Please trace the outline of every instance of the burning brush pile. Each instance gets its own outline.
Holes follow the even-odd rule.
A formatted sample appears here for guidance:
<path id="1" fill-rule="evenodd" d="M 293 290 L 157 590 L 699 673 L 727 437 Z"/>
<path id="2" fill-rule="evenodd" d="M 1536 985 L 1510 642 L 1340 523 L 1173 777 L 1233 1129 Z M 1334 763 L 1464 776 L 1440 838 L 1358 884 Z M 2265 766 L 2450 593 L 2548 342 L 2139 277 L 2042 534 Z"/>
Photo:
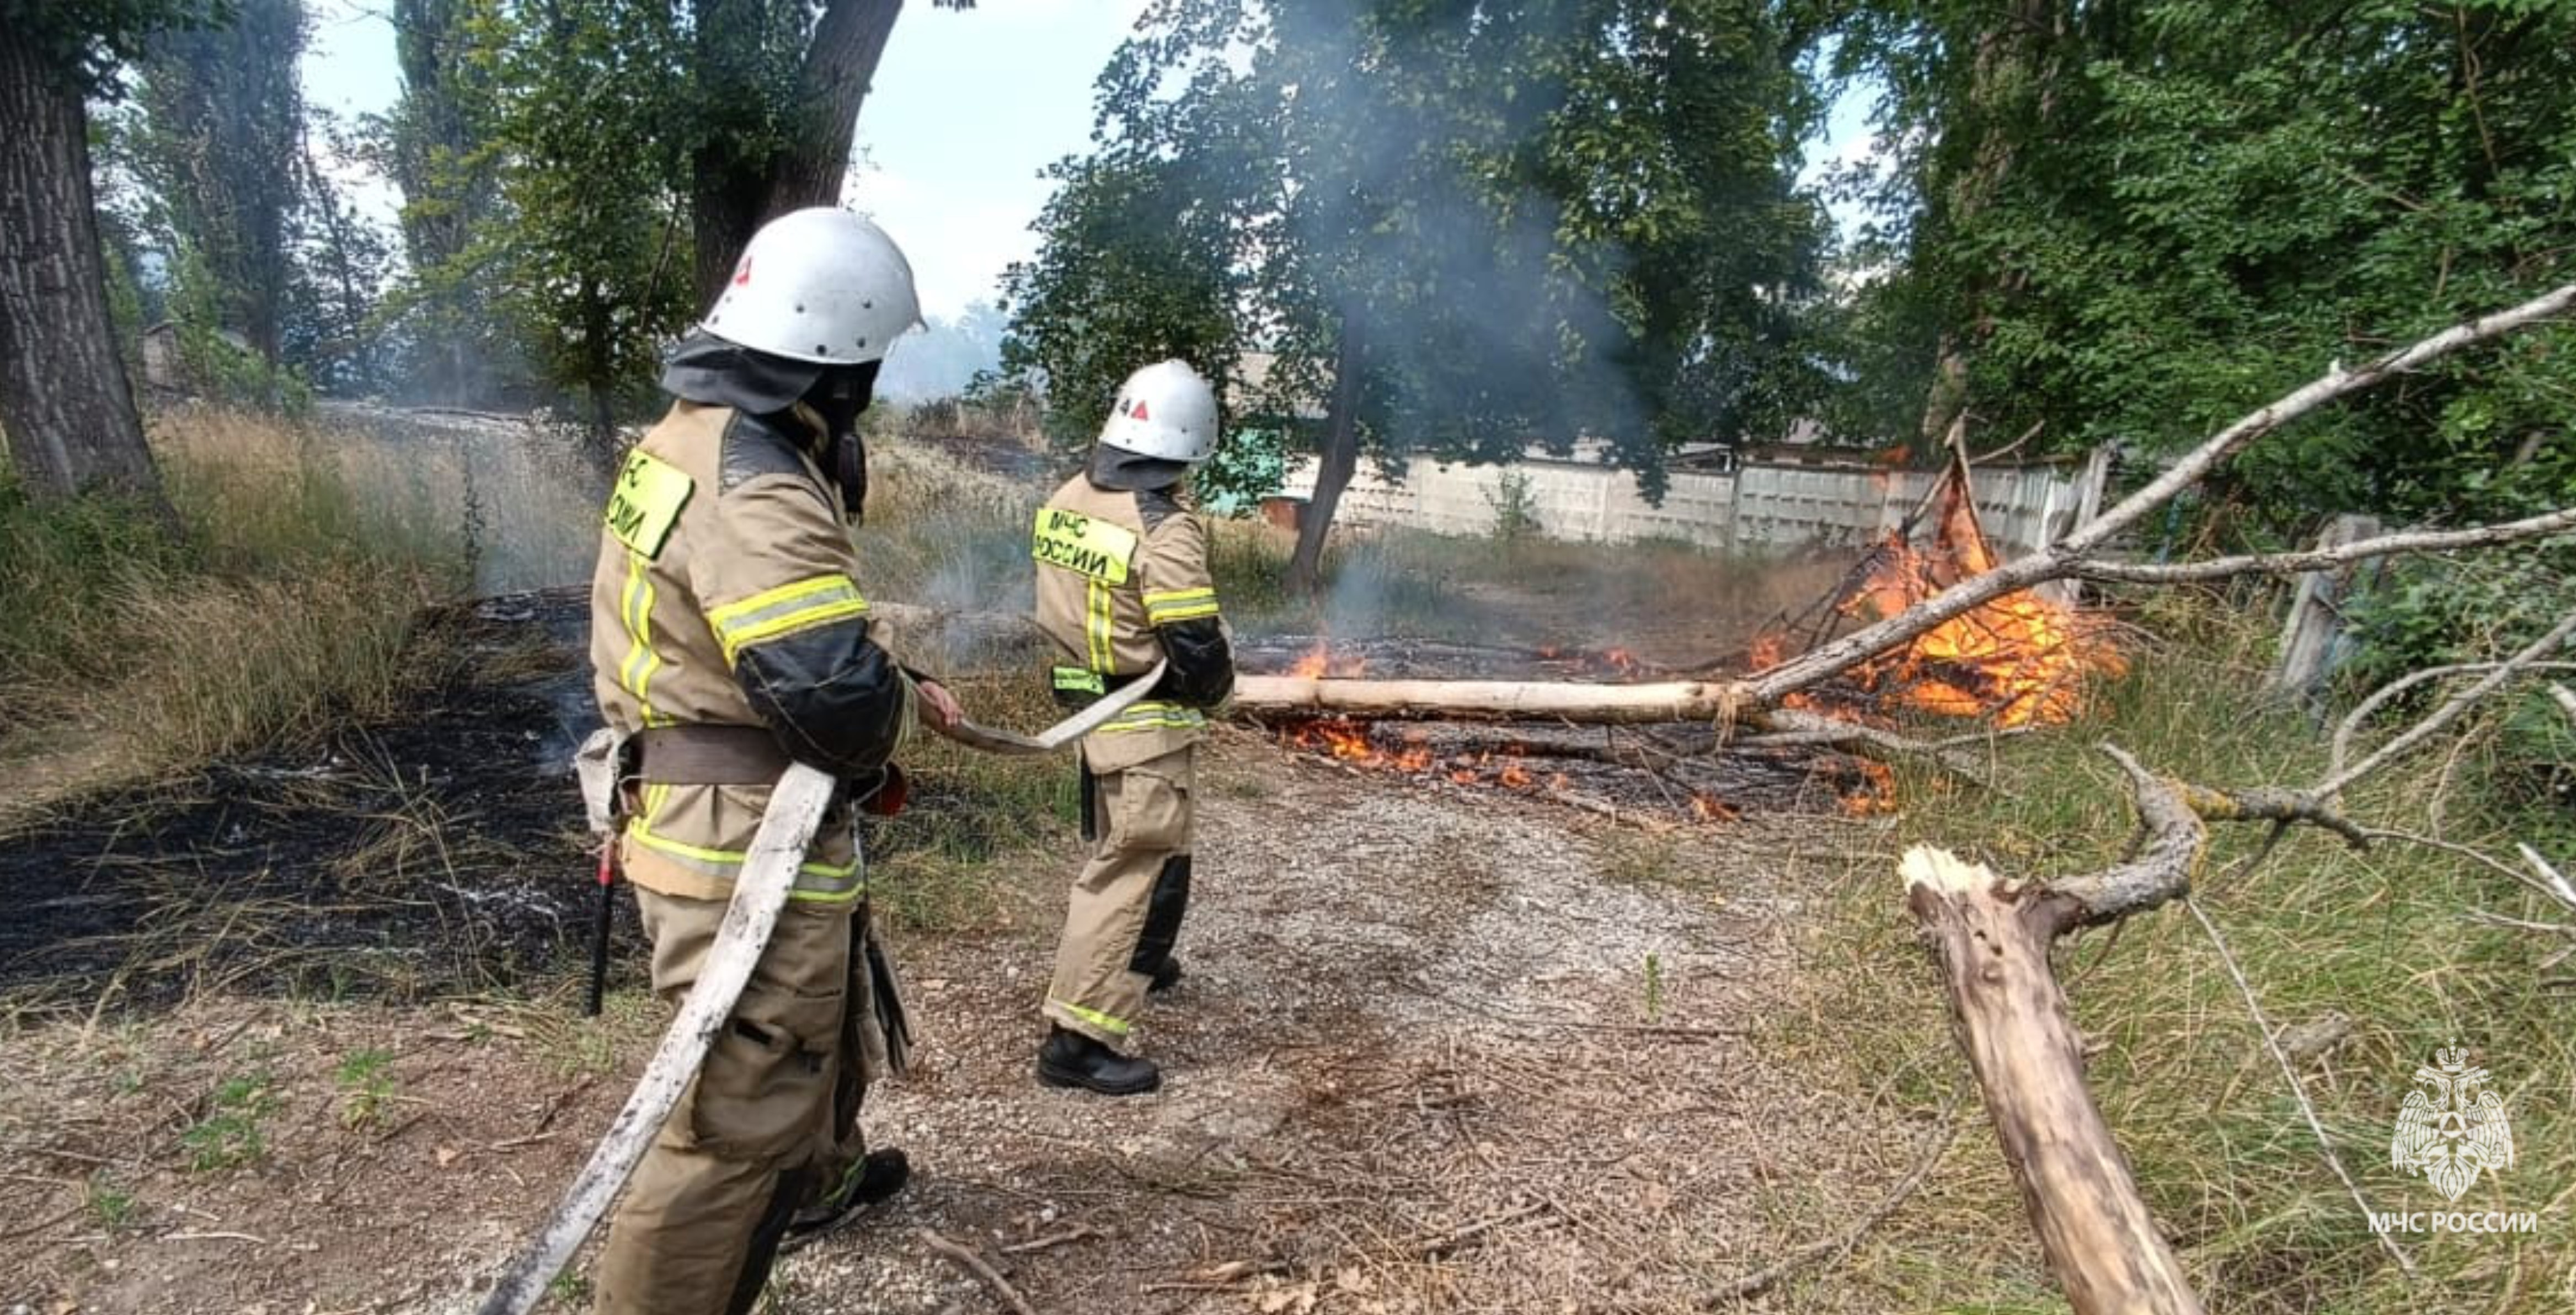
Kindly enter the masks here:
<path id="1" fill-rule="evenodd" d="M 1820 745 L 1818 735 L 1726 737 L 1702 722 L 1618 727 L 1410 719 L 1387 722 L 1335 718 L 1285 720 L 1274 727 L 1281 743 L 1358 769 L 1397 773 L 1434 785 L 1525 795 L 1609 815 L 1706 823 L 1723 822 L 1748 810 L 1871 813 L 1892 809 L 1892 778 L 1884 764 Z M 1237 650 L 1244 670 L 1310 679 L 1496 681 L 1615 685 L 1709 679 L 1766 669 L 1846 628 L 1889 617 L 1997 563 L 1955 468 L 1924 510 L 1937 512 L 1931 546 L 1918 549 L 1904 528 L 1889 534 L 1806 616 L 1764 630 L 1743 660 L 1685 669 L 1661 667 L 1624 650 L 1531 649 L 1412 640 L 1336 641 L 1297 635 L 1246 641 Z M 2031 593 L 1999 598 L 1814 688 L 1787 697 L 1784 707 L 1886 730 L 1926 716 L 1972 719 L 2002 728 L 2061 723 L 2080 713 L 2089 683 L 2125 670 L 2102 617 Z"/>
<path id="2" fill-rule="evenodd" d="M 1886 726 L 1900 710 L 1986 720 L 1999 727 L 2062 724 L 2081 712 L 2090 683 L 2125 672 L 2125 660 L 2112 641 L 2107 618 L 2026 591 L 1998 598 L 1850 671 L 1837 685 L 1789 698 L 1787 705 Z M 1930 550 L 1914 547 L 1907 526 L 1892 531 L 1868 551 L 1836 592 L 1798 622 L 1765 632 L 1752 648 L 1750 670 L 1762 671 L 1790 657 L 1798 630 L 1808 629 L 1805 648 L 1824 643 L 1845 622 L 1866 624 L 1894 616 L 1964 579 L 1990 571 L 1999 563 L 1976 515 L 1961 468 L 1954 465 L 1936 488 L 1928 509 L 1936 513 Z"/>

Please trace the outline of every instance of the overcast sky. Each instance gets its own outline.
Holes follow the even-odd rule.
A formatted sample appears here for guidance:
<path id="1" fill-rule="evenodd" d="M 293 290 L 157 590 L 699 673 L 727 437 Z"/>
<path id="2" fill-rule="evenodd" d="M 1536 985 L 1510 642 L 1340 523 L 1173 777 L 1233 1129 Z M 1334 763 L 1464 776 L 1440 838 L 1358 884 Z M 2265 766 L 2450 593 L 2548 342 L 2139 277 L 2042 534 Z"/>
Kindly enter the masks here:
<path id="1" fill-rule="evenodd" d="M 1002 268 L 1036 250 L 1030 226 L 1050 192 L 1038 170 L 1089 143 L 1092 79 L 1144 10 L 1148 0 L 980 0 L 972 11 L 951 11 L 925 3 L 908 4 L 897 23 L 859 126 L 860 170 L 847 201 L 876 218 L 911 257 L 926 314 L 951 319 L 972 302 L 992 300 Z M 389 110 L 401 89 L 390 25 L 375 0 L 313 0 L 315 31 L 303 66 L 307 101 L 349 115 Z M 1809 154 L 1820 161 L 1859 148 L 1859 105 L 1839 105 L 1826 140 Z M 391 194 L 379 187 L 369 206 L 390 221 Z"/>

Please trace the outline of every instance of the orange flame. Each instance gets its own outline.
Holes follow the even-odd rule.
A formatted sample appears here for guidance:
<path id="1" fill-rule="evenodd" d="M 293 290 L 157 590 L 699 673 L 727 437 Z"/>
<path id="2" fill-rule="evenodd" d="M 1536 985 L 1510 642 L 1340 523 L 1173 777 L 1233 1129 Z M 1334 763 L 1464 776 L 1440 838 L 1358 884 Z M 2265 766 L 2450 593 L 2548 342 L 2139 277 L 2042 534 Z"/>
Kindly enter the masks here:
<path id="1" fill-rule="evenodd" d="M 1700 793 L 1693 796 L 1690 802 L 1691 811 L 1697 820 L 1713 822 L 1734 820 L 1740 815 L 1736 810 L 1710 795 Z"/>
<path id="2" fill-rule="evenodd" d="M 1901 650 L 1872 660 L 1854 671 L 1862 686 L 1910 706 L 1950 716 L 1992 716 L 1998 725 L 2060 724 L 2081 713 L 2085 686 L 2091 678 L 2122 674 L 2127 664 L 2096 618 L 2026 591 L 2007 595 L 1940 625 Z M 1863 586 L 1844 605 L 1845 612 L 1877 618 L 1895 615 L 1944 588 L 1942 561 L 1892 536 L 1877 551 L 1877 562 Z M 1995 561 L 1967 503 L 1949 492 L 1939 544 L 1962 578 L 1992 570 Z"/>
<path id="3" fill-rule="evenodd" d="M 1373 743 L 1366 728 L 1347 720 L 1301 722 L 1283 731 L 1283 740 L 1294 746 L 1324 751 L 1336 760 L 1374 767 L 1385 767 L 1408 772 L 1427 770 L 1435 760 L 1431 750 L 1418 744 L 1389 751 Z"/>
<path id="4" fill-rule="evenodd" d="M 1902 706 L 1958 717 L 1990 716 L 2001 726 L 2066 723 L 2082 711 L 2085 685 L 2095 677 L 2120 675 L 2127 666 L 2098 618 L 2025 591 L 2002 597 L 1942 624 L 1900 649 L 1855 667 L 1853 677 L 1863 689 Z M 1837 608 L 1866 622 L 1896 615 L 1960 580 L 1994 570 L 1997 560 L 1956 469 L 1942 484 L 1934 546 L 1925 552 L 1894 531 L 1873 549 L 1867 576 Z M 1770 632 L 1754 639 L 1749 655 L 1755 671 L 1775 665 L 1785 657 L 1786 636 Z M 1816 706 L 1791 695 L 1789 706 Z"/>
<path id="5" fill-rule="evenodd" d="M 1864 779 L 1863 787 L 1843 795 L 1842 808 L 1847 815 L 1858 817 L 1896 812 L 1893 775 L 1887 765 L 1867 759 L 1855 759 Z"/>
<path id="6" fill-rule="evenodd" d="M 1355 678 L 1361 675 L 1365 666 L 1365 657 L 1358 657 L 1336 660 L 1329 651 L 1329 640 L 1320 636 L 1313 646 L 1289 667 L 1287 674 L 1294 678 L 1316 679 L 1329 677 Z"/>

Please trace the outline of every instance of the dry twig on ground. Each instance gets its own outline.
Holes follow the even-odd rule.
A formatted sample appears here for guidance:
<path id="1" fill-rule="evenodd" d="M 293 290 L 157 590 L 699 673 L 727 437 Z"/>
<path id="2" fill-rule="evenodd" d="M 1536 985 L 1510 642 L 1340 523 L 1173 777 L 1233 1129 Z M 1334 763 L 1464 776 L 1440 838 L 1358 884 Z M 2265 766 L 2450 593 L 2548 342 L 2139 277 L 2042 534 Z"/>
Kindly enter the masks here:
<path id="1" fill-rule="evenodd" d="M 986 1285 L 994 1295 L 1018 1315 L 1035 1315 L 1034 1309 L 1004 1277 L 974 1251 L 926 1227 L 915 1229 L 916 1234 L 930 1249 L 958 1264 Z"/>

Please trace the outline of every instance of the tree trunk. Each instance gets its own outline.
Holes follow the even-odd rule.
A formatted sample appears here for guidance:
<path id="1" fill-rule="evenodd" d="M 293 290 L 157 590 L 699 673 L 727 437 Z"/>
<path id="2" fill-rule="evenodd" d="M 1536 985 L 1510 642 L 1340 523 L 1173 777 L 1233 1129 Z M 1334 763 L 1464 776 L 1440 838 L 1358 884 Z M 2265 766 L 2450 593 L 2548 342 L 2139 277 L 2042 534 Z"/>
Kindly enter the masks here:
<path id="1" fill-rule="evenodd" d="M 773 149 L 745 150 L 734 134 L 711 133 L 692 161 L 696 281 L 702 305 L 712 305 L 750 236 L 768 219 L 797 208 L 838 204 L 848 169 L 855 123 L 902 5 L 902 0 L 830 0 L 812 34 L 788 109 L 783 140 Z M 714 105 L 759 104 L 760 76 L 757 49 L 737 38 L 744 25 L 761 22 L 759 0 L 695 0 L 700 81 Z"/>
<path id="2" fill-rule="evenodd" d="M 901 8 L 902 0 L 831 0 L 817 25 L 799 76 L 790 136 L 771 171 L 767 208 L 772 215 L 807 206 L 838 204 L 848 171 L 855 125 Z"/>
<path id="3" fill-rule="evenodd" d="M 1355 473 L 1359 448 L 1357 414 L 1365 356 L 1359 317 L 1347 307 L 1342 314 L 1326 440 L 1319 457 L 1316 483 L 1311 500 L 1300 520 L 1298 540 L 1286 571 L 1286 585 L 1291 592 L 1312 596 L 1320 590 L 1320 556 L 1340 498 Z"/>
<path id="4" fill-rule="evenodd" d="M 618 440 L 615 405 L 617 366 L 613 344 L 612 305 L 594 281 L 585 286 L 582 302 L 585 339 L 586 389 L 590 412 L 588 455 L 594 469 L 604 475 L 613 469 Z"/>
<path id="5" fill-rule="evenodd" d="M 35 41 L 0 39 L 0 419 L 15 466 L 30 490 L 55 497 L 101 488 L 144 500 L 166 520 L 170 516 L 116 345 L 97 226 L 82 93 L 43 64 Z"/>
<path id="6" fill-rule="evenodd" d="M 1415 717 L 1460 720 L 1552 720 L 1588 724 L 1638 724 L 1685 721 L 1733 720 L 1755 708 L 1740 685 L 1729 682 L 1681 682 L 1623 685 L 1535 681 L 1380 680 L 1238 675 L 1229 709 L 1239 715 L 1338 716 L 1372 719 Z"/>

